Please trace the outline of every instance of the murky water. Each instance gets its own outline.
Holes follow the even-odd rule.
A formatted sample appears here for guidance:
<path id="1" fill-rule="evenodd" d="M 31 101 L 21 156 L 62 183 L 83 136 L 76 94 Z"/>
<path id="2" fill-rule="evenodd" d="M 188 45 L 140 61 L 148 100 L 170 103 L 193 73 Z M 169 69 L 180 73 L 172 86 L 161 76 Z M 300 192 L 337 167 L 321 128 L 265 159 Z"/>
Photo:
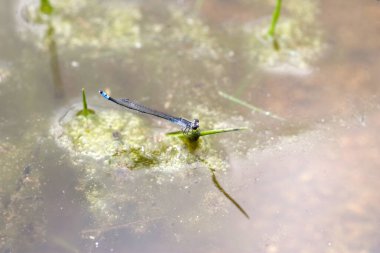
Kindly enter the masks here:
<path id="1" fill-rule="evenodd" d="M 380 89 L 378 83 L 380 79 L 380 1 L 318 1 L 290 0 L 285 2 L 278 26 L 278 52 L 266 36 L 274 1 L 146 1 L 52 1 L 53 11 L 51 15 L 38 14 L 38 1 L 22 1 L 0 0 L 0 226 L 0 252 L 296 252 L 379 252 L 380 208 L 379 187 L 380 171 Z M 105 88 L 115 97 L 127 97 L 159 110 L 190 119 L 199 118 L 203 129 L 248 127 L 248 130 L 201 137 L 195 146 L 164 133 L 179 130 L 176 126 L 158 119 L 128 111 L 105 100 L 96 92 Z M 75 115 L 81 108 L 81 88 L 86 88 L 88 106 L 96 112 L 89 118 Z M 259 107 L 262 111 L 253 112 L 247 105 Z"/>

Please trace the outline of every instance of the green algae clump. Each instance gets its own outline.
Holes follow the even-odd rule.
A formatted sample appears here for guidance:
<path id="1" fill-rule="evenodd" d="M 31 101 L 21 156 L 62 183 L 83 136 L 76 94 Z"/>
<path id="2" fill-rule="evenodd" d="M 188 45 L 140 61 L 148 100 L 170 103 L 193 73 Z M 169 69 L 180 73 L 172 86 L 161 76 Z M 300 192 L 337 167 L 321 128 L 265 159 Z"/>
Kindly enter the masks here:
<path id="1" fill-rule="evenodd" d="M 139 114 L 123 110 L 114 110 L 94 108 L 97 113 L 86 116 L 77 115 L 79 105 L 66 112 L 56 123 L 51 132 L 59 145 L 70 152 L 73 161 L 80 169 L 77 189 L 85 195 L 94 222 L 92 227 L 83 231 L 82 235 L 87 238 L 95 238 L 115 229 L 126 228 L 133 233 L 139 234 L 148 232 L 152 226 L 162 226 L 163 231 L 172 229 L 170 224 L 178 224 L 178 233 L 192 229 L 196 232 L 200 223 L 204 232 L 212 232 L 217 228 L 214 224 L 213 220 L 227 213 L 231 205 L 228 199 L 217 193 L 210 174 L 210 170 L 220 175 L 224 173 L 228 166 L 227 159 L 223 158 L 226 154 L 221 150 L 216 148 L 215 137 L 201 137 L 197 141 L 175 136 L 166 136 L 167 129 L 150 127 L 150 121 L 156 120 L 151 118 L 146 120 Z M 230 121 L 232 116 L 209 110 L 199 105 L 193 108 L 192 116 L 202 118 L 204 126 L 212 125 L 225 128 Z M 168 123 L 171 130 L 174 126 Z M 241 122 L 234 118 L 233 122 Z M 167 221 L 161 223 L 162 218 Z"/>
<path id="2" fill-rule="evenodd" d="M 178 138 L 169 138 L 164 135 L 165 131 L 161 130 L 161 133 L 155 132 L 149 129 L 144 121 L 138 116 L 127 111 L 97 110 L 97 114 L 90 114 L 86 116 L 79 114 L 73 110 L 66 114 L 52 129 L 52 133 L 55 137 L 58 144 L 68 150 L 73 156 L 73 161 L 80 161 L 85 157 L 90 157 L 96 160 L 102 159 L 111 167 L 126 167 L 131 170 L 142 169 L 156 169 L 164 171 L 169 171 L 176 170 L 193 163 L 197 163 L 199 155 L 206 156 L 216 156 L 217 152 L 211 150 L 209 142 L 202 140 L 197 140 L 191 149 L 188 142 Z"/>
<path id="3" fill-rule="evenodd" d="M 51 130 L 58 144 L 69 151 L 73 161 L 76 165 L 80 165 L 80 173 L 77 189 L 84 193 L 94 220 L 95 228 L 83 231 L 83 237 L 95 237 L 131 220 L 144 220 L 143 229 L 140 223 L 130 225 L 130 229 L 137 233 L 144 233 L 152 225 L 167 215 L 178 212 L 181 216 L 176 216 L 164 224 L 179 223 L 182 227 L 191 228 L 203 220 L 209 220 L 211 214 L 207 208 L 208 204 L 212 205 L 216 202 L 209 203 L 206 199 L 214 189 L 210 180 L 209 169 L 210 164 L 219 171 L 225 170 L 227 165 L 217 150 L 213 149 L 210 142 L 202 138 L 197 141 L 197 147 L 190 150 L 187 144 L 179 138 L 171 138 L 164 135 L 166 131 L 162 129 L 156 132 L 148 127 L 149 123 L 132 113 L 125 111 L 104 110 L 96 109 L 96 114 L 92 114 L 86 117 L 82 115 L 76 116 L 78 109 L 71 109 L 57 123 Z M 186 205 L 182 204 L 174 211 L 172 202 L 181 201 L 191 187 L 192 193 Z M 218 210 L 222 213 L 226 213 L 228 204 L 225 200 L 218 198 Z M 218 217 L 213 212 L 212 217 Z M 193 208 L 187 207 L 190 203 Z M 203 204 L 191 204 L 199 202 Z M 214 225 L 208 229 L 214 229 Z M 180 224 L 179 219 L 183 220 Z"/>
<path id="4" fill-rule="evenodd" d="M 101 111 L 96 114 L 91 114 L 87 116 L 81 115 L 77 115 L 66 121 L 61 123 L 60 136 L 56 136 L 59 144 L 69 150 L 75 157 L 88 156 L 97 159 L 105 159 L 124 147 L 136 144 L 144 140 L 144 135 L 146 130 L 139 119 L 128 113 L 120 113 L 113 111 Z"/>
<path id="5" fill-rule="evenodd" d="M 140 39 L 140 30 L 138 22 L 142 16 L 138 8 L 132 4 L 115 4 L 114 8 L 109 8 L 109 3 L 103 3 L 85 0 L 70 1 L 58 1 L 54 3 L 54 11 L 48 18 L 40 16 L 40 9 L 33 5 L 28 6 L 25 11 L 28 20 L 35 24 L 49 24 L 55 29 L 56 35 L 56 41 L 58 45 L 73 49 L 78 48 L 99 48 L 125 51 L 134 48 L 139 48 L 141 44 Z M 33 34 L 33 29 L 30 30 Z"/>

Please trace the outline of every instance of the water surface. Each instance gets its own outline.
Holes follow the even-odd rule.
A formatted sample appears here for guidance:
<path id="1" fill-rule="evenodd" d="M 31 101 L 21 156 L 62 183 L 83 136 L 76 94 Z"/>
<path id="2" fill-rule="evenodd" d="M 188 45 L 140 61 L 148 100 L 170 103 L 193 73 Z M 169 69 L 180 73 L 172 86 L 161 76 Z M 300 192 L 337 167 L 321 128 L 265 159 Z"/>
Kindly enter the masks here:
<path id="1" fill-rule="evenodd" d="M 32 14 L 38 4 L 31 1 L 0 0 L 0 141 L 0 252 L 324 252 L 376 252 L 380 251 L 379 220 L 380 139 L 378 132 L 380 125 L 379 78 L 380 5 L 378 1 L 355 2 L 339 1 L 286 1 L 278 28 L 285 33 L 279 40 L 281 51 L 277 52 L 262 37 L 274 6 L 264 1 L 169 1 L 147 1 L 143 3 L 132 1 L 76 1 L 52 2 L 56 12 L 37 23 Z M 127 142 L 145 156 L 145 160 L 133 160 L 137 170 L 131 170 L 131 163 L 109 163 L 110 155 L 105 148 L 96 153 L 62 144 L 57 129 L 62 119 L 80 107 L 82 87 L 86 88 L 89 106 L 101 114 L 123 119 L 136 127 L 133 133 L 139 138 L 131 140 L 127 128 L 112 137 Z M 247 126 L 250 130 L 204 137 L 204 142 L 196 155 L 204 160 L 188 159 L 193 155 L 177 140 L 165 139 L 164 133 L 177 130 L 176 126 L 119 108 L 102 99 L 96 92 L 100 89 L 109 89 L 114 97 L 128 97 L 160 110 L 191 119 L 199 116 L 203 129 Z M 284 118 L 280 121 L 252 111 L 219 95 L 219 90 Z M 249 215 L 249 220 L 214 186 L 209 169 L 211 165 L 218 181 Z M 152 166 L 148 158 L 156 159 Z M 164 153 L 172 145 L 171 153 Z"/>

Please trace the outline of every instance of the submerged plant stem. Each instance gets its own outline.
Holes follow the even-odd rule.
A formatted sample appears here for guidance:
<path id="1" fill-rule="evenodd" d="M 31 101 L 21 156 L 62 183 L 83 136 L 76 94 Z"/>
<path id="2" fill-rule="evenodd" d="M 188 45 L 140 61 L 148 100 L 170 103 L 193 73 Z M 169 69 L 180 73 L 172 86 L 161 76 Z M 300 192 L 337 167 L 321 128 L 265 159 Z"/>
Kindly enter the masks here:
<path id="1" fill-rule="evenodd" d="M 57 46 L 55 38 L 55 30 L 52 24 L 49 20 L 47 29 L 45 33 L 45 42 L 49 50 L 50 62 L 50 64 L 53 80 L 55 90 L 55 94 L 57 98 L 62 98 L 64 93 L 63 89 L 63 85 L 61 73 L 60 69 L 59 58 L 57 50 Z"/>
<path id="2" fill-rule="evenodd" d="M 274 11 L 272 17 L 271 25 L 268 31 L 268 35 L 272 37 L 272 39 L 275 35 L 275 31 L 276 27 L 281 11 L 282 0 L 277 0 L 276 6 Z"/>
<path id="3" fill-rule="evenodd" d="M 284 121 L 285 119 L 270 112 L 259 108 L 252 105 L 248 103 L 237 98 L 227 94 L 221 91 L 219 91 L 219 95 L 229 100 L 238 104 L 246 107 L 254 111 L 278 120 Z"/>
<path id="4" fill-rule="evenodd" d="M 248 219 L 250 218 L 246 211 L 240 206 L 241 205 L 229 195 L 220 184 L 217 179 L 215 175 L 215 174 L 214 170 L 210 168 L 211 176 L 212 176 L 212 180 L 214 184 L 222 194 L 234 204 L 244 216 Z"/>

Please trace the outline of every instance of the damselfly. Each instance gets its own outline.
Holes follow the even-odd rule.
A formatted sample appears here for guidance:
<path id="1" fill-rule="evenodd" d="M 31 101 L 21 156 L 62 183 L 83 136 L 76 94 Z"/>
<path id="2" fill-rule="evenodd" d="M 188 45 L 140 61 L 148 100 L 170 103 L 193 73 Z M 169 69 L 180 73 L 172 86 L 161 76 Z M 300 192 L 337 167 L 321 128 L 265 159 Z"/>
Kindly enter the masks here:
<path id="1" fill-rule="evenodd" d="M 199 127 L 199 120 L 195 118 L 192 122 L 186 119 L 178 117 L 176 117 L 151 109 L 125 98 L 116 99 L 111 97 L 105 92 L 100 90 L 99 93 L 100 93 L 102 97 L 113 102 L 117 104 L 133 110 L 135 110 L 139 112 L 148 114 L 165 119 L 182 127 L 182 131 L 187 134 L 191 130 L 197 130 Z"/>

